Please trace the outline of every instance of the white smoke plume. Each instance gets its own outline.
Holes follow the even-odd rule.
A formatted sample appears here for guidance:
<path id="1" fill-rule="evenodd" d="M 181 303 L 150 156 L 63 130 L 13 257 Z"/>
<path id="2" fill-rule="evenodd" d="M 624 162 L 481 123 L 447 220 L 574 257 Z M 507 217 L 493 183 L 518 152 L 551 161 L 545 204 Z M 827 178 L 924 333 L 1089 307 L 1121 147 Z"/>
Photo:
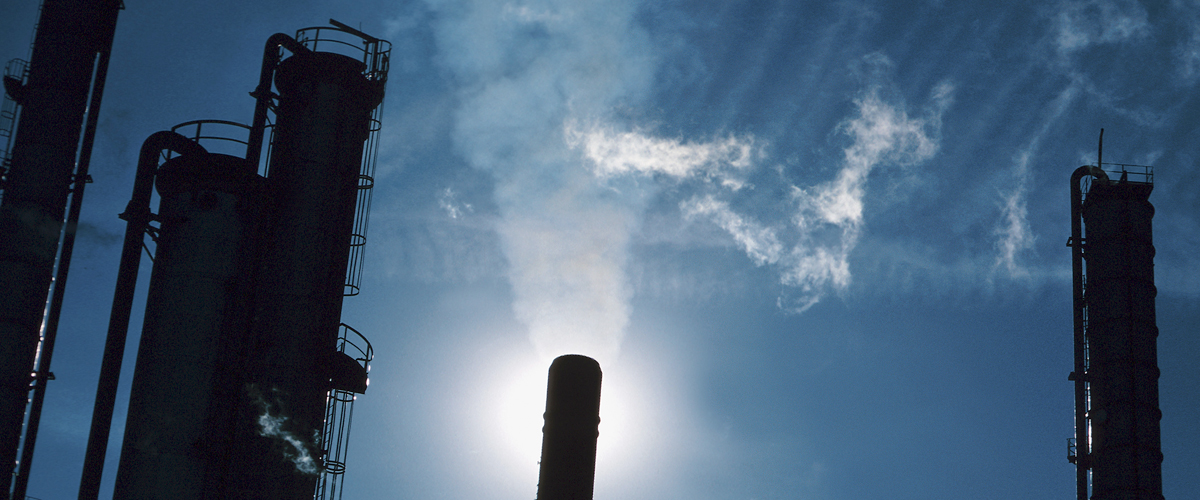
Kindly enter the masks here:
<path id="1" fill-rule="evenodd" d="M 632 185 L 619 190 L 596 180 L 580 153 L 572 148 L 563 131 L 569 122 L 611 122 L 613 111 L 622 102 L 641 102 L 654 78 L 653 46 L 635 20 L 637 3 L 629 1 L 429 1 L 441 64 L 460 87 L 454 129 L 455 150 L 473 167 L 491 173 L 495 181 L 495 199 L 500 218 L 496 226 L 509 266 L 508 275 L 514 294 L 514 312 L 530 329 L 530 338 L 546 359 L 565 353 L 584 353 L 605 362 L 616 357 L 629 315 L 630 288 L 625 274 L 630 236 L 639 222 L 647 191 Z"/>
<path id="2" fill-rule="evenodd" d="M 284 425 L 288 419 L 284 416 L 275 414 L 271 409 L 271 405 L 260 393 L 252 387 L 250 391 L 262 412 L 257 418 L 258 432 L 260 436 L 272 438 L 281 441 L 284 445 L 284 458 L 293 463 L 297 471 L 309 475 L 318 475 L 323 471 L 323 467 L 310 451 L 312 449 L 319 449 L 321 437 L 318 430 L 314 430 L 312 438 L 307 441 L 284 429 Z"/>

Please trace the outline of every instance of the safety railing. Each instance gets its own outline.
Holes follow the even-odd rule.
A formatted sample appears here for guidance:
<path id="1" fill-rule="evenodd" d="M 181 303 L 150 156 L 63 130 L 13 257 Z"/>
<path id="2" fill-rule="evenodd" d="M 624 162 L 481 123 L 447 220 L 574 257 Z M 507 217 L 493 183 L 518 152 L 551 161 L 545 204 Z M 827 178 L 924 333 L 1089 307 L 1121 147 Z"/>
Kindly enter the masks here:
<path id="1" fill-rule="evenodd" d="M 323 460 L 324 468 L 318 480 L 314 494 L 314 500 L 340 500 L 342 496 L 342 486 L 345 470 L 355 393 L 347 390 L 333 389 L 327 393 L 327 405 L 321 443 L 326 451 Z M 373 358 L 373 348 L 367 339 L 356 330 L 343 323 L 340 327 L 337 351 L 351 357 L 361 365 L 365 373 L 369 373 L 370 362 Z"/>
<path id="2" fill-rule="evenodd" d="M 1154 169 L 1153 166 L 1104 162 L 1101 166 L 1108 176 L 1111 181 L 1140 183 L 1145 184 L 1153 184 Z"/>
<path id="3" fill-rule="evenodd" d="M 7 84 L 0 107 L 0 190 L 4 186 L 3 181 L 10 167 L 10 150 L 20 110 L 20 104 L 7 94 Z M 12 59 L 6 64 L 4 78 L 14 80 L 22 87 L 27 81 L 29 71 L 27 61 L 20 59 Z"/>
<path id="4" fill-rule="evenodd" d="M 391 46 L 390 42 L 376 38 L 331 19 L 332 27 L 313 27 L 301 29 L 296 32 L 296 40 L 309 49 L 315 51 L 336 53 L 360 60 L 365 66 L 364 75 L 371 81 L 385 81 L 388 73 Z"/>
<path id="5" fill-rule="evenodd" d="M 241 123 L 224 120 L 195 120 L 176 125 L 170 130 L 198 143 L 211 153 L 225 154 L 245 159 L 249 142 L 250 126 Z M 257 170 L 263 177 L 267 174 L 266 170 L 270 160 L 269 156 L 270 148 L 266 147 L 267 154 L 263 155 Z M 267 132 L 273 141 L 273 124 L 267 122 L 266 126 Z M 176 153 L 172 152 L 165 152 L 162 160 L 170 159 Z"/>
<path id="6" fill-rule="evenodd" d="M 1104 162 L 1100 166 L 1109 182 L 1123 183 L 1123 182 L 1152 185 L 1154 176 L 1154 166 Z M 1081 180 L 1081 194 L 1085 200 L 1095 179 L 1090 175 L 1084 175 Z"/>

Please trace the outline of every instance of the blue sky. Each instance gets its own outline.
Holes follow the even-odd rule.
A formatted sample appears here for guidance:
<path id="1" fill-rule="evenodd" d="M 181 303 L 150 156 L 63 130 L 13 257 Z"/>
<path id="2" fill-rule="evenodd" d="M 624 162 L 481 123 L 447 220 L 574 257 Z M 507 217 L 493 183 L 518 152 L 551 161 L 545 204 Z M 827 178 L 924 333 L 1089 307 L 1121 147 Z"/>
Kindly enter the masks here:
<path id="1" fill-rule="evenodd" d="M 530 498 L 535 494 L 545 371 L 554 355 L 578 351 L 597 357 L 606 371 L 595 498 L 794 499 L 1062 499 L 1074 494 L 1074 469 L 1066 460 L 1066 438 L 1073 436 L 1072 387 L 1068 178 L 1077 166 L 1094 162 L 1099 128 L 1106 128 L 1105 160 L 1156 166 L 1154 194 L 1165 497 L 1188 498 L 1200 461 L 1200 431 L 1190 424 L 1200 403 L 1200 260 L 1197 85 L 1200 81 L 1200 6 L 1188 2 L 1058 1 L 1023 4 L 927 2 L 444 1 L 402 2 L 129 2 L 121 14 L 61 329 L 29 495 L 68 499 L 77 489 L 123 227 L 117 216 L 129 198 L 138 146 L 150 134 L 181 122 L 207 118 L 249 122 L 263 43 L 270 34 L 338 20 L 394 43 L 362 294 L 347 300 L 342 319 L 369 337 L 376 351 L 370 390 L 356 403 L 345 498 Z M 26 57 L 36 2 L 10 2 L 0 9 L 0 43 L 5 57 Z M 122 391 L 127 394 L 136 343 L 131 341 Z M 111 453 L 103 492 L 111 492 L 117 454 Z M 109 450 L 119 450 L 120 420 Z"/>

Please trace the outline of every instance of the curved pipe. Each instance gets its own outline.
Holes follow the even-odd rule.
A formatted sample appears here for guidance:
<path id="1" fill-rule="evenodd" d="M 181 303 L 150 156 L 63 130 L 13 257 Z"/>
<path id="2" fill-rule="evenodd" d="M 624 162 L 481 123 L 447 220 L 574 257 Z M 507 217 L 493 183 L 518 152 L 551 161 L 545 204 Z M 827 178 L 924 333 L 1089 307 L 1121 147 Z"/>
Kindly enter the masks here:
<path id="1" fill-rule="evenodd" d="M 150 204 L 155 177 L 159 166 L 159 155 L 165 149 L 185 155 L 207 155 L 207 150 L 195 142 L 175 132 L 161 131 L 153 134 L 144 141 L 140 153 L 132 197 L 124 213 L 119 216 L 127 222 L 118 276 L 104 352 L 79 493 L 79 500 L 95 500 L 98 495 L 127 335 L 145 232 L 151 218 Z"/>
<path id="2" fill-rule="evenodd" d="M 1080 184 L 1083 178 L 1089 175 L 1103 181 L 1108 181 L 1106 173 L 1098 166 L 1084 165 L 1075 170 L 1070 179 L 1071 211 L 1071 234 L 1070 245 L 1072 249 L 1074 351 L 1074 371 L 1071 378 L 1075 384 L 1075 409 L 1077 488 L 1077 500 L 1087 500 L 1088 492 L 1088 476 L 1090 449 L 1087 433 L 1086 344 L 1084 324 L 1084 309 L 1086 305 L 1084 301 L 1083 263 L 1084 243 L 1082 232 L 1082 210 L 1083 194 Z"/>
<path id="3" fill-rule="evenodd" d="M 272 77 L 281 59 L 279 47 L 283 47 L 295 54 L 307 53 L 312 52 L 288 34 L 276 33 L 268 38 L 265 48 L 258 86 L 251 95 L 256 98 L 256 106 L 249 137 L 246 158 L 255 170 L 259 163 L 265 132 L 266 116 L 271 100 Z"/>

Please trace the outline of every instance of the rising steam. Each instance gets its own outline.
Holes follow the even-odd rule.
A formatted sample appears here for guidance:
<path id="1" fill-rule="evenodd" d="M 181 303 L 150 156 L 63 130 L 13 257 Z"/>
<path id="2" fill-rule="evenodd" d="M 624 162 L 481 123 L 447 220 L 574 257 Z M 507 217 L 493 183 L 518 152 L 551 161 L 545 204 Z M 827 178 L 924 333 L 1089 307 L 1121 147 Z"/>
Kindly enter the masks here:
<path id="1" fill-rule="evenodd" d="M 459 87 L 453 137 L 456 150 L 470 165 L 493 175 L 499 219 L 496 226 L 507 261 L 516 317 L 528 326 L 531 340 L 545 360 L 564 353 L 584 353 L 605 363 L 616 357 L 629 319 L 632 293 L 626 274 L 632 235 L 639 229 L 646 205 L 664 183 L 700 182 L 703 192 L 679 205 L 683 216 L 710 221 L 726 231 L 757 265 L 777 266 L 781 284 L 800 292 L 784 308 L 803 311 L 829 292 L 844 290 L 851 280 L 848 259 L 861 233 L 865 182 L 873 167 L 884 164 L 908 165 L 929 159 L 936 151 L 940 115 L 950 101 L 951 85 L 939 85 L 924 116 L 910 118 L 902 106 L 886 102 L 871 90 L 857 101 L 859 115 L 842 123 L 842 131 L 853 140 L 837 178 L 823 184 L 795 188 L 773 211 L 792 215 L 783 225 L 757 221 L 753 214 L 736 212 L 729 200 L 752 188 L 745 179 L 763 157 L 763 146 L 751 136 L 730 135 L 706 141 L 659 138 L 618 117 L 615 110 L 646 101 L 657 67 L 652 43 L 636 22 L 637 3 L 625 1 L 552 1 L 508 3 L 470 0 L 462 2 L 430 1 L 441 63 Z M 438 200 L 451 217 L 460 216 L 447 189 Z"/>
<path id="2" fill-rule="evenodd" d="M 568 122 L 604 120 L 619 101 L 639 100 L 651 83 L 655 65 L 644 49 L 648 45 L 645 33 L 634 23 L 635 3 L 618 1 L 571 1 L 504 4 L 490 1 L 432 2 L 442 64 L 461 85 L 454 135 L 456 150 L 474 167 L 492 174 L 495 180 L 495 197 L 501 219 L 496 226 L 508 263 L 516 316 L 529 327 L 531 340 L 546 360 L 563 353 L 583 353 L 605 361 L 616 357 L 630 313 L 631 291 L 625 275 L 630 237 L 639 222 L 647 191 L 640 188 L 617 190 L 598 182 L 579 152 L 571 148 L 562 132 Z"/>
<path id="3" fill-rule="evenodd" d="M 272 410 L 272 405 L 262 396 L 261 392 L 251 387 L 250 392 L 261 412 L 256 421 L 259 435 L 277 440 L 284 445 L 283 455 L 285 460 L 292 462 L 298 472 L 309 475 L 316 475 L 322 473 L 322 466 L 310 450 L 320 448 L 319 444 L 321 439 L 319 431 L 314 430 L 312 438 L 308 440 L 301 439 L 294 434 L 284 429 L 287 417 Z"/>

